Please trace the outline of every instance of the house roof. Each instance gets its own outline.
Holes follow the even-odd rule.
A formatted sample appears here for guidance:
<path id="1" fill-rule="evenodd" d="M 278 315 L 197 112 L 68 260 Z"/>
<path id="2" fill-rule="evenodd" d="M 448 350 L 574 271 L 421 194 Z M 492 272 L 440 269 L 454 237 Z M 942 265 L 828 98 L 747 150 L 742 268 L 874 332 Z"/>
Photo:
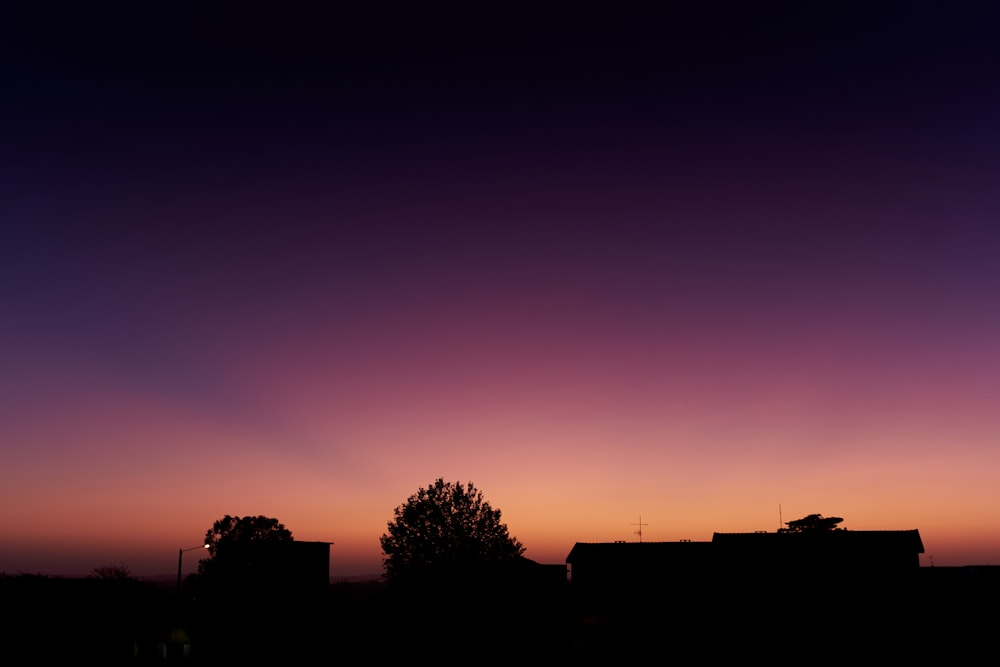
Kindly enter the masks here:
<path id="1" fill-rule="evenodd" d="M 846 550 L 893 552 L 924 553 L 924 547 L 918 530 L 855 531 L 840 529 L 831 531 L 794 533 L 788 532 L 714 533 L 711 541 L 576 543 L 566 558 L 566 562 L 571 564 L 576 560 L 601 560 L 647 558 L 666 559 L 683 559 L 712 550 L 733 548 L 742 551 L 771 551 L 777 548 L 816 547 L 827 549 Z"/>
<path id="2" fill-rule="evenodd" d="M 573 563 L 576 558 L 594 558 L 652 556 L 658 557 L 685 556 L 695 551 L 703 551 L 711 546 L 711 542 L 703 541 L 696 542 L 688 541 L 679 541 L 675 542 L 628 542 L 576 543 L 566 558 L 566 563 Z"/>
<path id="3" fill-rule="evenodd" d="M 924 548 L 918 530 L 898 530 L 858 531 L 840 529 L 818 532 L 750 533 L 713 533 L 712 544 L 744 548 L 773 548 L 779 545 L 814 544 L 863 549 L 895 549 L 909 551 L 915 553 L 924 553 Z"/>

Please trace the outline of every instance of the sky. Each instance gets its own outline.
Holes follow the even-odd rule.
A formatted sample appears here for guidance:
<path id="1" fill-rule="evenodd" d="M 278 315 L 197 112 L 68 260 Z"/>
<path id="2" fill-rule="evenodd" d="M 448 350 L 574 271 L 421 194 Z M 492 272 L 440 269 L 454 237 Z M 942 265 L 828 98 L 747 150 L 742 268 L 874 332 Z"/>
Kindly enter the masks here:
<path id="1" fill-rule="evenodd" d="M 396 506 L 437 479 L 475 483 L 534 561 L 560 564 L 576 542 L 630 540 L 658 541 L 709 540 L 714 532 L 769 531 L 810 513 L 840 516 L 846 529 L 920 529 L 926 565 L 1000 564 L 1000 270 L 1000 97 L 997 10 L 958 3 L 909 3 L 857 6 L 659 7 L 439 10 L 275 8 L 257 4 L 38 8 L 6 2 L 0 25 L 0 444 L 0 571 L 74 575 L 117 563 L 142 576 L 175 572 L 177 549 L 193 547 L 223 514 L 276 516 L 298 539 L 330 541 L 333 578 L 380 573 L 380 537 Z"/>

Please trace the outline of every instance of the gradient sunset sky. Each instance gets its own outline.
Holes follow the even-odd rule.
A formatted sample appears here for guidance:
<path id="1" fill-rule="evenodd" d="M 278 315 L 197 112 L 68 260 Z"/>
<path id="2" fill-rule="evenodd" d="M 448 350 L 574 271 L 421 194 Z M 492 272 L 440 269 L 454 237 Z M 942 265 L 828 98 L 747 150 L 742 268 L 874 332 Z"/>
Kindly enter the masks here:
<path id="1" fill-rule="evenodd" d="M 930 565 L 1000 564 L 1000 12 L 971 5 L 902 3 L 858 10 L 834 4 L 703 9 L 517 10 L 498 4 L 494 12 L 276 10 L 269 5 L 131 7 L 98 16 L 91 7 L 32 10 L 10 2 L 2 11 L 0 124 L 0 571 L 73 575 L 122 562 L 139 576 L 173 572 L 178 548 L 195 546 L 223 514 L 276 516 L 298 539 L 332 541 L 333 577 L 381 572 L 379 538 L 397 505 L 438 477 L 479 486 L 534 561 L 559 564 L 577 541 L 632 540 L 641 515 L 644 541 L 709 540 L 713 532 L 771 530 L 810 512 L 843 517 L 846 529 L 920 529 Z"/>

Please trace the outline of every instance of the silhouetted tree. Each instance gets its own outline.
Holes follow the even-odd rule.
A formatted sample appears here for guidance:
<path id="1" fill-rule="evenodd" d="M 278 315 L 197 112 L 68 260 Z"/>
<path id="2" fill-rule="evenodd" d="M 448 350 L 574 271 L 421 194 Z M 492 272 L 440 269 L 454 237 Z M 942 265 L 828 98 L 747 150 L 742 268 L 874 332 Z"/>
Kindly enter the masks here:
<path id="1" fill-rule="evenodd" d="M 316 596 L 305 599 L 301 581 L 297 576 L 293 533 L 275 518 L 260 515 L 242 517 L 225 515 L 204 535 L 210 557 L 200 561 L 200 573 L 192 581 L 193 602 L 192 642 L 208 661 L 228 662 L 288 662 L 291 656 L 300 657 L 295 651 L 305 650 L 304 639 L 319 617 L 311 606 Z"/>
<path id="2" fill-rule="evenodd" d="M 394 510 L 394 517 L 380 539 L 386 576 L 390 581 L 409 580 L 431 577 L 446 572 L 467 572 L 477 567 L 519 559 L 525 548 L 510 536 L 506 525 L 501 522 L 501 512 L 483 499 L 483 494 L 471 484 L 445 482 L 440 478 L 427 488 L 422 488 Z"/>
<path id="3" fill-rule="evenodd" d="M 210 557 L 199 561 L 199 573 L 206 575 L 211 575 L 232 565 L 234 559 L 240 558 L 240 553 L 250 546 L 265 543 L 293 541 L 292 533 L 276 519 L 261 515 L 243 517 L 226 515 L 216 522 L 206 533 L 204 542 L 207 546 Z"/>
<path id="4" fill-rule="evenodd" d="M 131 579 L 132 575 L 130 569 L 126 564 L 122 564 L 101 566 L 93 568 L 91 574 L 91 578 L 106 580 L 124 580 Z"/>
<path id="5" fill-rule="evenodd" d="M 796 533 L 805 532 L 819 532 L 833 530 L 841 530 L 836 526 L 844 520 L 838 517 L 823 517 L 819 514 L 811 514 L 797 520 L 786 522 L 787 528 L 782 528 L 777 532 L 792 532 Z"/>

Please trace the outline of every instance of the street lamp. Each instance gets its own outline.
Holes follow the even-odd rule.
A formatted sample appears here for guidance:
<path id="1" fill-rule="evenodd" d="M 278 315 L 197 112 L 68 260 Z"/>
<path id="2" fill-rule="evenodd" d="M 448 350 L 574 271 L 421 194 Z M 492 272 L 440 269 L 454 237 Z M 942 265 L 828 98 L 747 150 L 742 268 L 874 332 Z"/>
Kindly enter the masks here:
<path id="1" fill-rule="evenodd" d="M 179 549 L 178 553 L 177 586 L 177 592 L 180 592 L 182 580 L 182 556 L 184 552 L 203 548 L 208 549 L 210 545 L 206 543 L 195 547 Z"/>

